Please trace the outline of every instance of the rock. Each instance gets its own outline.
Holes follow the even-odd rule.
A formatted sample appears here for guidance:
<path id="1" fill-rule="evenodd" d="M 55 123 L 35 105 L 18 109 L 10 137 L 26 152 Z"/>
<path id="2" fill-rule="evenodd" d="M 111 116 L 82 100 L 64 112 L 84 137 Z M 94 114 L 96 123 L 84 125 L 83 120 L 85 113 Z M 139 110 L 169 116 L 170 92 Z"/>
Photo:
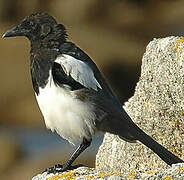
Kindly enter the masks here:
<path id="1" fill-rule="evenodd" d="M 74 170 L 68 171 L 62 173 L 52 174 L 47 174 L 45 171 L 43 174 L 39 174 L 31 179 L 34 180 L 59 180 L 72 179 L 76 179 L 80 180 L 85 179 L 110 179 L 108 180 L 112 179 L 115 180 L 115 179 L 119 180 L 122 174 L 118 172 L 100 171 L 98 171 L 92 168 L 85 167 L 81 167 Z"/>
<path id="2" fill-rule="evenodd" d="M 183 86 L 184 78 L 184 37 L 168 37 L 161 39 L 155 39 L 148 44 L 147 48 L 142 60 L 141 76 L 135 90 L 134 96 L 130 98 L 128 102 L 125 103 L 124 107 L 127 112 L 135 123 L 149 135 L 155 139 L 159 143 L 179 157 L 184 159 L 184 84 Z M 117 136 L 113 135 L 107 133 L 97 155 L 96 164 L 97 169 L 103 169 L 113 171 L 125 172 L 135 170 L 146 172 L 152 170 L 161 170 L 168 167 L 156 154 L 139 142 L 135 143 L 129 143 L 122 140 Z"/>
<path id="3" fill-rule="evenodd" d="M 71 179 L 84 180 L 82 179 L 88 180 L 92 179 L 97 180 L 97 179 L 102 180 L 126 180 L 131 179 L 150 180 L 157 180 L 161 179 L 168 180 L 174 179 L 181 180 L 184 178 L 184 163 L 180 163 L 182 164 L 177 164 L 165 170 L 160 171 L 151 171 L 143 173 L 142 173 L 136 170 L 129 172 L 125 173 L 106 171 L 99 171 L 92 168 L 85 167 L 81 167 L 77 169 L 61 173 L 53 174 L 47 174 L 45 171 L 43 174 L 39 174 L 31 179 L 34 180 L 64 180 Z"/>

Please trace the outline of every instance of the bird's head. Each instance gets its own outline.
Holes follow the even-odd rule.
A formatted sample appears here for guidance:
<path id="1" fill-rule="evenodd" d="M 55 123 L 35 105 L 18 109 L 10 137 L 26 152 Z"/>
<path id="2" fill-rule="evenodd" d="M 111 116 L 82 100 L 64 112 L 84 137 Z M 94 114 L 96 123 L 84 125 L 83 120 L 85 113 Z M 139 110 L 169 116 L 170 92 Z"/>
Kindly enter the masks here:
<path id="1" fill-rule="evenodd" d="M 66 36 L 66 31 L 65 27 L 61 24 L 57 24 L 56 20 L 53 17 L 46 13 L 36 13 L 38 14 L 33 14 L 29 16 L 28 16 L 21 21 L 21 23 L 4 33 L 3 38 L 8 37 L 20 36 L 24 36 L 28 38 L 31 42 L 33 42 L 37 40 L 42 40 L 46 38 L 46 39 L 55 40 L 53 39 L 57 40 L 64 41 L 67 35 Z"/>

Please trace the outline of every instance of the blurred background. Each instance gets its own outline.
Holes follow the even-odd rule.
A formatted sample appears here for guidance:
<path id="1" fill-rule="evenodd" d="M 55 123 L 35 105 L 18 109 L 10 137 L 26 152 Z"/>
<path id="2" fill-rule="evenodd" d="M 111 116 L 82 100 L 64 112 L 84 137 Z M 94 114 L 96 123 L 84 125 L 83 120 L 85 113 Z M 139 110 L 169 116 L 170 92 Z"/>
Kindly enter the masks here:
<path id="1" fill-rule="evenodd" d="M 141 59 L 148 43 L 154 38 L 159 38 L 173 35 L 182 37 L 184 28 L 183 20 L 184 14 L 184 0 L 84 0 L 12 0 L 0 0 L 0 31 L 1 35 L 7 30 L 15 25 L 26 16 L 32 13 L 39 12 L 47 12 L 54 16 L 59 22 L 65 24 L 68 30 L 69 39 L 77 44 L 91 56 L 103 73 L 122 104 L 133 95 L 135 86 L 140 74 Z M 26 38 L 16 37 L 18 38 L 0 39 L 0 82 L 1 82 L 0 95 L 0 179 L 9 179 L 20 180 L 31 179 L 32 176 L 43 171 L 45 168 L 60 162 L 61 163 L 68 159 L 74 148 L 55 134 L 46 130 L 44 122 L 36 102 L 32 88 L 29 70 L 29 42 Z M 94 168 L 95 157 L 98 147 L 102 141 L 102 137 L 96 137 L 91 147 L 80 157 L 76 163 L 81 163 Z"/>

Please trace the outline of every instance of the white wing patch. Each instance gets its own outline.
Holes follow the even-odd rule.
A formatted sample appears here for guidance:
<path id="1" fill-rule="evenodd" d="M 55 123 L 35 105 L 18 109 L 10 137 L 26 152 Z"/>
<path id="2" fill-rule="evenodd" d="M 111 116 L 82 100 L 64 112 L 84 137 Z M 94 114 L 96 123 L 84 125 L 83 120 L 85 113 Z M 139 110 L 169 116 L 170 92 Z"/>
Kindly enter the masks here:
<path id="1" fill-rule="evenodd" d="M 77 59 L 69 55 L 63 54 L 63 55 L 58 57 L 55 61 L 63 67 L 63 69 L 68 76 L 70 75 L 73 79 L 81 84 L 87 88 L 91 88 L 95 90 L 99 89 L 98 88 L 102 89 L 102 88 L 98 82 L 95 77 L 92 69 L 85 63 L 84 62 Z"/>

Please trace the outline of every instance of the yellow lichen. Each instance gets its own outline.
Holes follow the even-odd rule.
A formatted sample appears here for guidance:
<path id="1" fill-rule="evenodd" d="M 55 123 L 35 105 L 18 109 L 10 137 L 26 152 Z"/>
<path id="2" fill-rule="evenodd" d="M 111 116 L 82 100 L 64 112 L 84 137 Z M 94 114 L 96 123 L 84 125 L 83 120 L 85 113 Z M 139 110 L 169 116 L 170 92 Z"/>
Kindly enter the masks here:
<path id="1" fill-rule="evenodd" d="M 120 172 L 115 172 L 114 174 L 118 176 L 121 176 L 123 174 Z"/>
<path id="2" fill-rule="evenodd" d="M 57 175 L 47 178 L 47 180 L 59 180 L 59 178 L 62 178 L 66 180 L 72 180 L 79 176 L 80 175 L 73 173 L 76 171 L 74 170 L 72 171 L 68 171 L 63 173 L 59 175 Z"/>
<path id="3" fill-rule="evenodd" d="M 184 37 L 182 37 L 182 38 L 177 40 L 177 43 L 183 43 L 184 41 Z"/>
<path id="4" fill-rule="evenodd" d="M 178 170 L 180 171 L 184 171 L 184 167 L 179 167 Z"/>
<path id="5" fill-rule="evenodd" d="M 81 175 L 77 173 L 76 170 L 72 170 L 72 171 L 65 172 L 61 174 L 52 176 L 52 177 L 47 178 L 47 180 L 59 180 L 61 178 L 65 180 L 74 180 Z M 101 172 L 95 175 L 86 175 L 84 179 L 94 179 L 96 177 L 100 178 L 104 178 L 104 176 L 108 176 L 115 175 L 119 176 L 123 174 L 120 172 L 116 172 L 104 171 L 106 172 Z M 133 176 L 133 172 L 131 172 L 132 174 L 132 178 Z M 90 174 L 90 171 L 89 172 Z"/>
<path id="6" fill-rule="evenodd" d="M 173 179 L 169 176 L 164 176 L 163 179 L 166 180 L 171 180 Z"/>
<path id="7" fill-rule="evenodd" d="M 136 172 L 135 171 L 132 171 L 127 175 L 128 177 L 129 178 L 135 179 L 136 175 Z"/>
<path id="8" fill-rule="evenodd" d="M 180 124 L 179 120 L 177 119 L 175 119 L 174 122 L 175 126 L 179 126 Z"/>
<path id="9" fill-rule="evenodd" d="M 90 175 L 86 177 L 88 178 L 86 179 L 94 179 L 94 176 Z"/>
<path id="10" fill-rule="evenodd" d="M 103 178 L 105 175 L 105 173 L 103 172 L 99 173 L 96 175 L 100 178 Z"/>
<path id="11" fill-rule="evenodd" d="M 74 171 L 69 171 L 64 174 L 59 175 L 60 178 L 66 178 L 66 180 L 71 180 L 79 176 L 79 174 L 75 174 Z"/>
<path id="12" fill-rule="evenodd" d="M 119 172 L 112 172 L 108 171 L 106 172 L 101 172 L 96 175 L 97 176 L 100 178 L 104 178 L 102 177 L 106 176 L 116 175 L 119 176 L 123 174 Z"/>
<path id="13" fill-rule="evenodd" d="M 59 178 L 57 175 L 55 176 L 53 176 L 46 179 L 47 180 L 58 180 Z"/>
<path id="14" fill-rule="evenodd" d="M 110 172 L 106 172 L 107 176 L 110 176 L 114 174 L 115 173 Z"/>
<path id="15" fill-rule="evenodd" d="M 155 174 L 157 172 L 154 170 L 152 170 L 145 173 L 149 174 Z"/>
<path id="16" fill-rule="evenodd" d="M 184 40 L 184 37 L 182 37 L 182 38 L 177 40 L 176 43 L 176 49 L 178 49 L 177 53 L 177 57 L 178 59 L 183 48 L 179 47 L 182 42 L 183 44 Z"/>

